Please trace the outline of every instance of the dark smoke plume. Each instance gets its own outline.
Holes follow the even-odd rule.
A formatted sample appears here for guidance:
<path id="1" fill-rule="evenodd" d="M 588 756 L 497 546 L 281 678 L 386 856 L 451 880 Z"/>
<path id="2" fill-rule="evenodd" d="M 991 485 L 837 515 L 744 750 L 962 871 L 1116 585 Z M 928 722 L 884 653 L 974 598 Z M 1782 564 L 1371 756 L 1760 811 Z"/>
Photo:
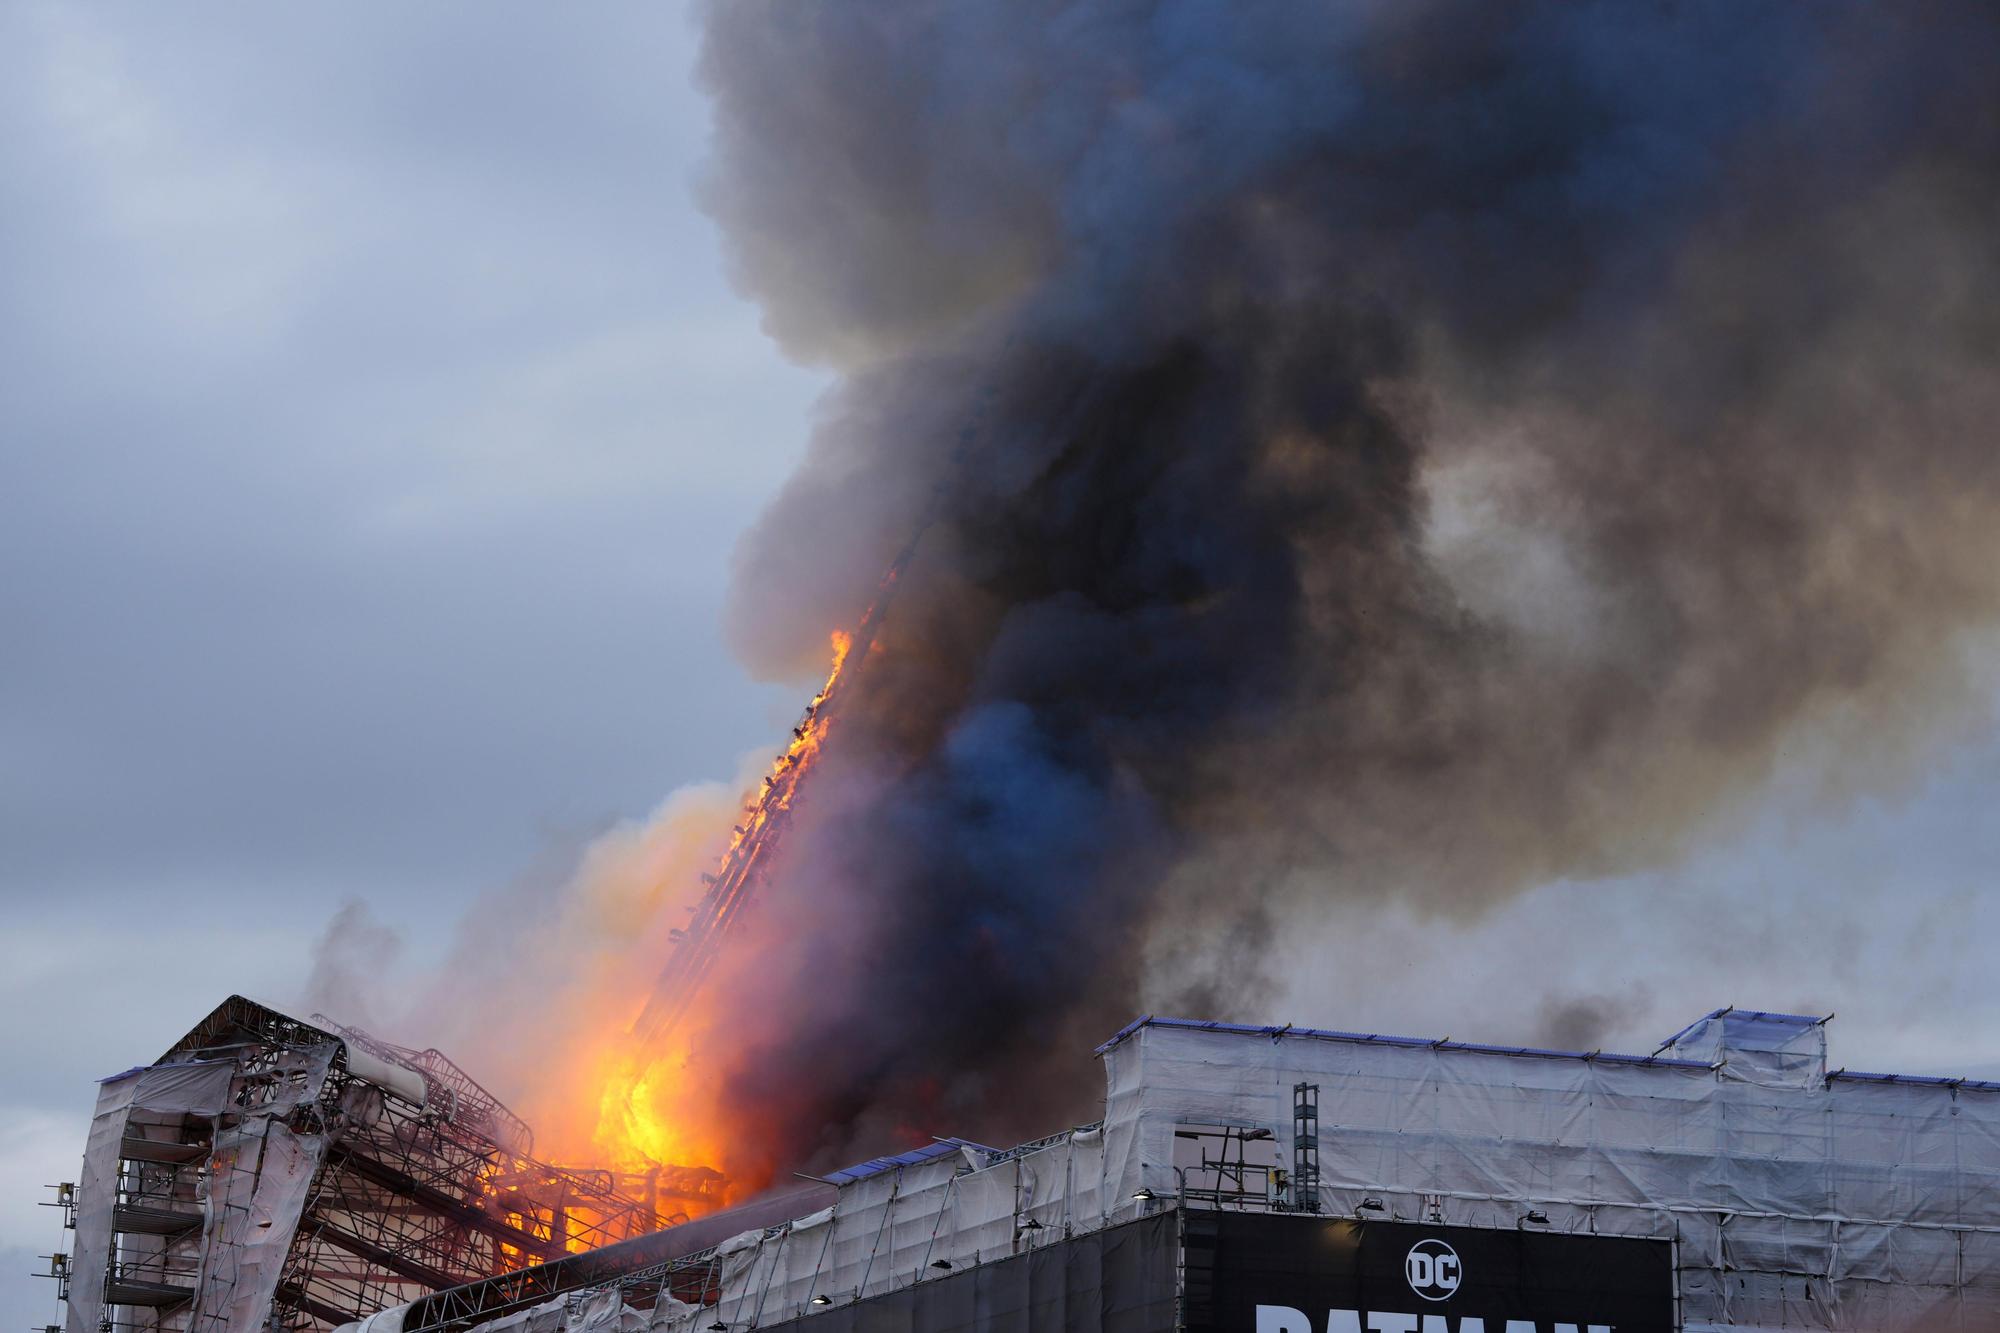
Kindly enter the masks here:
<path id="1" fill-rule="evenodd" d="M 1976 693 L 1962 651 L 2000 604 L 2000 95 L 2000 11 L 1987 4 L 1212 2 L 793 4 L 734 0 L 709 7 L 702 76 L 715 101 L 718 142 L 705 193 L 741 281 L 788 352 L 841 370 L 805 463 L 740 551 L 735 641 L 761 672 L 807 677 L 911 535 L 925 533 L 767 901 L 785 936 L 758 974 L 786 1021 L 744 1041 L 731 1095 L 786 1143 L 834 1153 L 890 1129 L 1039 1132 L 1084 1109 L 1097 1072 L 1077 1055 L 1144 1005 L 1238 1010 L 1256 995 L 1262 945 L 1324 896 L 1395 896 L 1463 915 L 1552 877 L 1604 875 L 1658 862 L 1759 785 L 1797 737 L 1825 747 L 1830 787 L 1852 790 L 1907 770 Z"/>

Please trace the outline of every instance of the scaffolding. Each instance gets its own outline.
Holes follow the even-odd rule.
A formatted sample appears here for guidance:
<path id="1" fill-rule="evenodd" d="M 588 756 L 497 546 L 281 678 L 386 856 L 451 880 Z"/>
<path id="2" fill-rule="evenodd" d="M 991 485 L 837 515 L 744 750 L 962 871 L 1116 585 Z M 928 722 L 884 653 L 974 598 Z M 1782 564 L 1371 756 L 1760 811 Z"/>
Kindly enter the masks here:
<path id="1" fill-rule="evenodd" d="M 1301 1082 L 1294 1085 L 1293 1116 L 1294 1144 L 1294 1160 L 1292 1190 L 1294 1205 L 1302 1212 L 1318 1212 L 1319 1167 L 1318 1084 Z"/>
<path id="2" fill-rule="evenodd" d="M 662 1167 L 638 1176 L 566 1168 L 537 1160 L 528 1127 L 441 1053 L 400 1048 L 320 1017 L 309 1023 L 232 996 L 150 1066 L 104 1081 L 76 1201 L 78 1226 L 67 1333 L 245 1333 L 254 1327 L 313 1333 L 428 1294 L 639 1236 L 720 1204 L 723 1179 L 711 1170 Z"/>
<path id="3" fill-rule="evenodd" d="M 1486 1233 L 1514 1246 L 1583 1239 L 1639 1242 L 1657 1254 L 1671 1325 L 1691 1333 L 2000 1328 L 2000 1083 L 1827 1070 L 1825 1019 L 1727 1009 L 1707 1015 L 1648 1055 L 1560 1051 L 1298 1028 L 1142 1018 L 1099 1047 L 1107 1075 L 1105 1120 L 1003 1151 L 952 1138 L 823 1176 L 825 1190 L 773 1212 L 725 1212 L 695 1224 L 674 1248 L 642 1241 L 548 1267 L 534 1282 L 492 1283 L 432 1296 L 365 1333 L 697 1333 L 722 1328 L 970 1328 L 968 1310 L 994 1314 L 984 1328 L 1019 1328 L 1045 1306 L 1077 1314 L 1077 1329 L 1129 1328 L 1147 1293 L 1094 1278 L 1112 1236 L 1140 1234 L 1164 1256 L 1182 1324 L 1204 1327 L 1222 1299 L 1231 1234 L 1317 1226 L 1349 1240 L 1426 1225 Z"/>

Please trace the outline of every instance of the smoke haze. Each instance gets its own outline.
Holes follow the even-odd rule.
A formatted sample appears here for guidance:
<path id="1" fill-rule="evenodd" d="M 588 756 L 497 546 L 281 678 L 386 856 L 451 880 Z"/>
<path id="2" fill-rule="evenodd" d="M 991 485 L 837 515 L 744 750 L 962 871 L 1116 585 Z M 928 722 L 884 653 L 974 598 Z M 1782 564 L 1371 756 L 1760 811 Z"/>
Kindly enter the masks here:
<path id="1" fill-rule="evenodd" d="M 1393 900 L 1468 917 L 1542 881 L 1620 874 L 1675 859 L 1808 739 L 1835 800 L 1908 776 L 1977 694 L 1963 651 L 1996 610 L 2000 316 L 1998 19 L 1970 4 L 1863 10 L 1732 4 L 1439 6 L 1435 4 L 711 6 L 703 68 L 719 136 L 703 195 L 771 332 L 793 356 L 840 370 L 806 462 L 740 549 L 731 633 L 764 675 L 807 679 L 913 533 L 923 540 L 825 754 L 775 883 L 784 928 L 760 932 L 759 1007 L 722 1060 L 725 1094 L 781 1152 L 837 1156 L 894 1128 L 1028 1134 L 1086 1110 L 1098 1073 L 1077 1054 L 1144 1006 L 1222 1016 L 1256 1006 L 1272 940 L 1331 901 Z"/>

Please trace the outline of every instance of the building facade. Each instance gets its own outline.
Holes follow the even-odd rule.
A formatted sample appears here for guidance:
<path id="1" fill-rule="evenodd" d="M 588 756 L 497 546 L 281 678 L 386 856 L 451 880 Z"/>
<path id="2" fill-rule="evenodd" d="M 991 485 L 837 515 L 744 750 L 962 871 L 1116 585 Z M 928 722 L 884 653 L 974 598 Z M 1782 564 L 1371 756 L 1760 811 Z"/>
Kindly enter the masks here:
<path id="1" fill-rule="evenodd" d="M 476 1239 L 502 1224 L 527 1233 L 488 1274 L 455 1283 L 405 1278 L 400 1302 L 380 1297 L 351 1333 L 727 1333 L 750 1328 L 832 1333 L 1149 1333 L 1173 1329 L 1293 1333 L 1717 1333 L 1721 1330 L 2000 1331 L 2000 1084 L 1828 1070 L 1824 1020 L 1726 1009 L 1703 1017 L 1647 1055 L 1552 1051 L 1281 1027 L 1142 1018 L 1104 1043 L 1104 1118 L 1007 1150 L 952 1138 L 870 1161 L 695 1222 L 588 1249 L 544 1224 L 497 1216 L 490 1171 L 479 1175 L 484 1218 L 461 1218 Z M 276 1267 L 227 1232 L 176 1222 L 206 1247 L 182 1286 L 251 1271 L 274 1293 L 260 1311 L 232 1297 L 230 1328 L 298 1324 L 285 1273 L 345 1272 L 319 1255 L 352 1230 L 350 1213 L 306 1205 Z M 322 1122 L 289 1108 L 327 1101 L 422 1097 L 385 1056 L 347 1046 L 309 1058 L 277 1082 L 285 1134 L 313 1133 Z M 139 1136 L 226 1156 L 215 1133 L 239 1133 L 233 1118 L 168 1111 L 171 1134 L 149 1126 Z M 140 1094 L 212 1100 L 216 1090 L 167 1087 L 182 1076 L 141 1071 Z M 193 1185 L 212 1216 L 230 1177 Z M 119 1143 L 133 1145 L 130 1112 L 111 1106 Z M 349 1160 L 330 1148 L 287 1179 Z M 226 1095 L 268 1095 L 238 1069 Z M 72 1303 L 71 1333 L 102 1331 Z M 118 1253 L 151 1254 L 143 1233 Z M 110 1282 L 143 1276 L 113 1261 Z"/>

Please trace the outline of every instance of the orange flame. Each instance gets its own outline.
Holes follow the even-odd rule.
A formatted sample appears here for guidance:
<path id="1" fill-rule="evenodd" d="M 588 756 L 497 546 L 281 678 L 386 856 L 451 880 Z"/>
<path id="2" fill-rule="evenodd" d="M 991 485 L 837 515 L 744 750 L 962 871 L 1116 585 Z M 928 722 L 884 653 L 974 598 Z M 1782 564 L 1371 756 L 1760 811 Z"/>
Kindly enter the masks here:
<path id="1" fill-rule="evenodd" d="M 697 991 L 686 1012 L 661 1040 L 638 1038 L 605 1012 L 650 978 L 631 975 L 606 980 L 589 1007 L 596 1012 L 579 1018 L 577 1040 L 549 1091 L 550 1106 L 536 1115 L 537 1131 L 557 1149 L 558 1160 L 638 1173 L 660 1170 L 670 1177 L 682 1168 L 737 1168 L 737 1177 L 722 1187 L 705 1178 L 678 1193 L 662 1190 L 661 1215 L 682 1211 L 693 1217 L 742 1197 L 768 1182 L 743 1178 L 740 1132 L 701 1056 L 707 1034 L 720 1030 L 728 1019 L 716 985 Z M 809 703 L 787 746 L 744 800 L 740 818 L 728 834 L 712 883 L 754 865 L 794 801 L 803 775 L 818 755 L 835 718 L 833 701 L 854 644 L 854 636 L 838 630 L 831 635 L 832 664 L 824 684 Z M 663 920 L 698 905 L 649 895 L 638 911 L 654 913 L 652 922 L 625 920 L 606 924 L 631 939 L 666 935 L 671 948 L 682 932 L 662 930 Z M 738 958 L 729 970 L 754 961 Z"/>

